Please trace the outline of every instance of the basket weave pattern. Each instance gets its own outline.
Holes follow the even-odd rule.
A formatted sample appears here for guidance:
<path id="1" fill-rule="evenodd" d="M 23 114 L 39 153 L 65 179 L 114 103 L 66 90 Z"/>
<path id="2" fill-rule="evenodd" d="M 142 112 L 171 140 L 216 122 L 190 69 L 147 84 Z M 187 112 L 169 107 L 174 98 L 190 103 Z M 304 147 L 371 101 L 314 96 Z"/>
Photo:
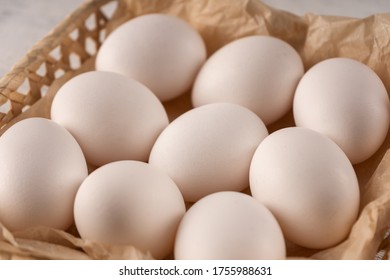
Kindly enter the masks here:
<path id="1" fill-rule="evenodd" d="M 95 0 L 84 3 L 80 8 L 67 18 L 47 36 L 33 47 L 0 81 L 0 132 L 13 119 L 25 111 L 47 93 L 50 86 L 55 80 L 60 78 L 66 73 L 77 70 L 86 61 L 95 55 L 105 37 L 107 36 L 107 27 L 111 22 L 115 22 L 115 18 L 121 18 L 121 13 L 126 9 L 122 9 L 123 2 L 115 0 Z"/>

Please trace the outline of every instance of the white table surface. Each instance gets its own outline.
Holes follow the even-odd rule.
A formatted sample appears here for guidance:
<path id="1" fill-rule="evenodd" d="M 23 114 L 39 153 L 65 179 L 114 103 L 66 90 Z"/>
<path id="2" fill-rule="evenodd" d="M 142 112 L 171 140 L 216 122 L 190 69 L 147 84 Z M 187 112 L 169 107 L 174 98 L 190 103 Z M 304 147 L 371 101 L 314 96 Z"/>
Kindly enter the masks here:
<path id="1" fill-rule="evenodd" d="M 32 45 L 43 37 L 58 23 L 68 14 L 81 4 L 84 0 L 0 0 L 0 77 L 10 70 L 13 64 L 19 60 L 31 47 Z M 390 0 L 263 0 L 263 2 L 276 8 L 287 10 L 296 14 L 301 15 L 310 12 L 319 14 L 342 15 L 356 17 L 364 17 L 376 13 L 381 13 L 390 12 Z"/>

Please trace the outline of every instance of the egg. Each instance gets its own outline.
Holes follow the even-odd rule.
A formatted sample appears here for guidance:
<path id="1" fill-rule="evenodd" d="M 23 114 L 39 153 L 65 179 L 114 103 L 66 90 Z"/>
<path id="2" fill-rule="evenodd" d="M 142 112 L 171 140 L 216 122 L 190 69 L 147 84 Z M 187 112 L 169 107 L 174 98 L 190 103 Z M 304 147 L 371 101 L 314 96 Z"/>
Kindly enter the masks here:
<path id="1" fill-rule="evenodd" d="M 63 126 L 74 136 L 80 145 L 88 162 L 92 165 L 99 166 L 118 160 L 132 160 L 147 161 L 152 147 L 159 134 L 169 123 L 167 114 L 163 106 L 156 96 L 146 87 L 137 81 L 116 73 L 100 71 L 91 71 L 77 76 L 65 83 L 59 90 L 54 98 L 51 108 L 51 119 Z"/>
<path id="2" fill-rule="evenodd" d="M 234 260 L 257 259 L 286 259 L 286 250 L 284 238 L 281 230 L 275 218 L 267 208 L 247 194 L 226 191 L 211 194 L 203 198 L 194 204 L 184 216 L 179 226 L 175 241 L 174 256 L 176 260 L 225 260 L 230 259 Z"/>
<path id="3" fill-rule="evenodd" d="M 323 61 L 313 66 L 303 77 L 296 90 L 293 106 L 294 119 L 297 126 L 313 129 L 329 137 L 341 147 L 353 164 L 363 162 L 372 156 L 379 148 L 386 138 L 390 121 L 390 102 L 385 86 L 375 72 L 363 63 L 349 58 L 331 58 Z"/>
<path id="4" fill-rule="evenodd" d="M 190 89 L 197 73 L 206 59 L 207 54 L 205 45 L 202 38 L 196 30 L 189 24 L 180 18 L 168 15 L 160 14 L 146 14 L 148 15 L 139 16 L 123 24 L 113 31 L 103 43 L 97 54 L 96 61 L 96 69 L 119 73 L 135 79 L 144 84 L 154 92 L 160 100 L 165 101 L 175 98 Z"/>
<path id="5" fill-rule="evenodd" d="M 186 210 L 183 198 L 175 183 L 163 172 L 143 162 L 133 161 L 117 161 L 103 166 L 95 170 L 84 180 L 77 193 L 74 207 L 75 223 L 81 237 L 85 240 L 90 240 L 112 245 L 132 245 L 144 252 L 150 252 L 156 258 L 166 257 L 172 252 L 175 234 L 179 223 Z"/>
<path id="6" fill-rule="evenodd" d="M 239 105 L 224 103 L 213 103 L 196 108 L 186 112 L 170 123 L 157 139 L 152 149 L 149 160 L 150 164 L 159 168 L 168 174 L 175 182 L 183 194 L 185 201 L 194 202 L 206 195 L 219 191 L 241 191 L 249 185 L 249 165 L 254 152 L 258 145 L 268 134 L 266 127 L 258 116 L 248 109 Z"/>
<path id="7" fill-rule="evenodd" d="M 353 224 L 356 221 L 359 209 L 359 187 L 357 177 L 350 161 L 338 145 L 320 133 L 304 128 L 292 127 L 279 130 L 271 134 L 261 142 L 253 157 L 250 168 L 250 189 L 253 197 L 262 203 L 273 213 L 280 225 L 286 239 L 301 246 L 316 249 L 323 249 L 336 245 L 347 237 Z"/>
<path id="8" fill-rule="evenodd" d="M 45 226 L 65 230 L 73 223 L 73 206 L 76 193 L 81 183 L 88 174 L 86 161 L 80 148 L 76 141 L 68 131 L 51 120 L 40 118 L 29 118 L 16 123 L 5 132 L 0 138 L 0 222 L 10 230 L 16 231 L 38 226 Z"/>
<path id="9" fill-rule="evenodd" d="M 274 37 L 257 35 L 242 38 L 225 45 L 211 56 L 202 67 L 194 83 L 192 91 L 192 102 L 195 107 L 216 102 L 226 102 L 235 103 L 247 107 L 258 115 L 266 125 L 273 123 L 284 115 L 291 109 L 294 92 L 299 81 L 304 72 L 303 63 L 298 53 L 287 43 Z"/>

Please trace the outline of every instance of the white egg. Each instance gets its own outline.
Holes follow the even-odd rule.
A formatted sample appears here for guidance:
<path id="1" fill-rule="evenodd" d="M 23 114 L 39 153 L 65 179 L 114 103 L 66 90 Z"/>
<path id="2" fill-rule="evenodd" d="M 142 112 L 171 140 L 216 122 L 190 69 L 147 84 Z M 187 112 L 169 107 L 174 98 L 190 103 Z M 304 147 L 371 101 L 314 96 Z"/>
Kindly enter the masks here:
<path id="1" fill-rule="evenodd" d="M 20 230 L 37 226 L 45 226 L 65 230 L 73 223 L 73 206 L 76 193 L 81 183 L 88 174 L 86 161 L 80 148 L 76 141 L 68 131 L 51 120 L 40 118 L 31 118 L 20 121 L 8 129 L 0 138 L 0 220 L 9 230 Z"/>
<path id="2" fill-rule="evenodd" d="M 289 44 L 277 38 L 266 36 L 249 36 L 234 41 L 224 46 L 211 56 L 202 67 L 194 83 L 192 94 L 192 102 L 195 107 L 214 102 L 228 102 L 240 104 L 254 111 L 263 121 L 267 125 L 274 122 L 285 114 L 291 109 L 294 92 L 299 81 L 304 72 L 303 64 L 299 55 Z"/>
<path id="3" fill-rule="evenodd" d="M 275 218 L 267 208 L 250 196 L 239 192 L 219 192 L 204 197 L 193 205 L 184 216 L 179 226 L 175 240 L 174 257 L 178 260 L 212 260 L 231 259 L 235 260 L 254 259 L 286 259 L 286 250 L 284 238 L 281 230 Z"/>
<path id="4" fill-rule="evenodd" d="M 144 162 L 132 161 L 119 161 L 102 166 L 90 174 L 81 185 L 76 197 L 74 211 L 76 225 L 81 237 L 86 240 L 91 240 L 113 245 L 132 245 L 145 252 L 150 252 L 154 258 L 165 258 L 172 252 L 175 234 L 179 223 L 186 210 L 183 198 L 179 190 L 175 184 L 166 174 Z"/>
<path id="5" fill-rule="evenodd" d="M 317 132 L 304 128 L 293 127 L 279 130 L 271 134 L 263 140 L 255 152 L 250 169 L 250 187 L 253 197 L 265 205 L 274 215 L 282 228 L 285 238 L 299 245 L 310 248 L 321 249 L 336 245 L 347 237 L 353 224 L 357 218 L 359 207 L 359 187 L 356 174 L 348 158 L 338 146 L 328 138 Z"/>
<path id="6" fill-rule="evenodd" d="M 297 126 L 313 129 L 329 137 L 341 147 L 353 164 L 357 164 L 369 158 L 379 149 L 387 134 L 390 122 L 390 102 L 385 86 L 375 72 L 362 63 L 348 58 L 333 58 L 322 61 L 311 68 L 303 77 L 296 90 L 293 107 L 294 118 Z"/>
<path id="7" fill-rule="evenodd" d="M 161 103 L 149 89 L 137 81 L 115 73 L 99 71 L 91 71 L 74 77 L 61 87 L 54 98 L 51 109 L 51 118 L 69 130 L 79 143 L 89 163 L 96 166 L 100 166 L 110 162 L 121 160 L 134 160 L 147 161 L 152 147 L 159 134 L 169 123 L 166 111 Z"/>
<path id="8" fill-rule="evenodd" d="M 159 168 L 165 172 L 176 182 L 186 201 L 194 202 L 206 195 L 219 191 L 241 191 L 249 185 L 249 165 L 254 152 L 258 145 L 268 134 L 266 127 L 256 114 L 244 107 L 235 104 L 221 103 L 213 103 L 190 110 L 171 122 L 160 135 L 152 149 L 149 160 L 150 164 Z"/>
<path id="9" fill-rule="evenodd" d="M 190 89 L 197 73 L 206 59 L 206 49 L 202 38 L 194 28 L 186 22 L 177 17 L 161 14 L 149 14 L 137 17 L 123 24 L 111 33 L 103 43 L 97 54 L 96 63 L 96 69 L 116 72 L 138 80 L 144 84 L 154 92 L 160 100 L 165 101 L 176 97 Z"/>

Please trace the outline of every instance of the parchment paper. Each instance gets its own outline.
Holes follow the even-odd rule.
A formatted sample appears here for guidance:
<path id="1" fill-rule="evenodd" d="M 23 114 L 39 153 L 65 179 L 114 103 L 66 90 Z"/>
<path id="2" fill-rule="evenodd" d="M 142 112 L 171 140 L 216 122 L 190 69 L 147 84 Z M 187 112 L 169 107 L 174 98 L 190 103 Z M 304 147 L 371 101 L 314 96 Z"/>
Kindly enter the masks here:
<path id="1" fill-rule="evenodd" d="M 254 34 L 271 35 L 282 39 L 291 44 L 300 54 L 303 60 L 306 70 L 319 61 L 332 57 L 348 57 L 356 59 L 370 66 L 380 77 L 390 93 L 390 60 L 388 56 L 390 52 L 390 14 L 378 14 L 362 19 L 325 16 L 310 14 L 301 17 L 271 8 L 255 0 L 166 0 L 162 1 L 152 0 L 124 0 L 126 7 L 110 24 L 111 31 L 121 23 L 135 16 L 150 13 L 166 13 L 178 16 L 189 22 L 200 32 L 206 43 L 209 56 L 225 44 L 235 39 Z M 388 136 L 378 152 L 367 161 L 354 167 L 358 175 L 361 191 L 360 215 L 347 240 L 337 246 L 322 251 L 310 250 L 287 243 L 289 258 L 338 259 L 374 259 L 379 248 L 384 249 L 383 258 L 390 259 L 388 250 L 389 242 L 383 240 L 385 233 L 390 227 L 390 152 L 386 152 L 390 146 L 390 137 Z M 30 258 L 47 259 L 148 259 L 153 257 L 146 252 L 141 252 L 130 246 L 109 246 L 80 239 L 74 227 L 65 232 L 41 227 L 12 233 L 0 225 L 0 259 L 26 259 Z M 10 125 L 23 118 L 35 116 L 49 117 L 51 100 L 60 86 L 68 79 L 81 72 L 93 70 L 94 60 L 90 60 L 77 72 L 67 74 L 52 84 L 48 94 L 22 115 L 12 121 Z M 164 104 L 169 114 L 171 120 L 192 107 L 188 93 L 178 98 Z M 295 125 L 290 111 L 286 116 L 268 128 L 270 132 L 280 128 Z"/>

